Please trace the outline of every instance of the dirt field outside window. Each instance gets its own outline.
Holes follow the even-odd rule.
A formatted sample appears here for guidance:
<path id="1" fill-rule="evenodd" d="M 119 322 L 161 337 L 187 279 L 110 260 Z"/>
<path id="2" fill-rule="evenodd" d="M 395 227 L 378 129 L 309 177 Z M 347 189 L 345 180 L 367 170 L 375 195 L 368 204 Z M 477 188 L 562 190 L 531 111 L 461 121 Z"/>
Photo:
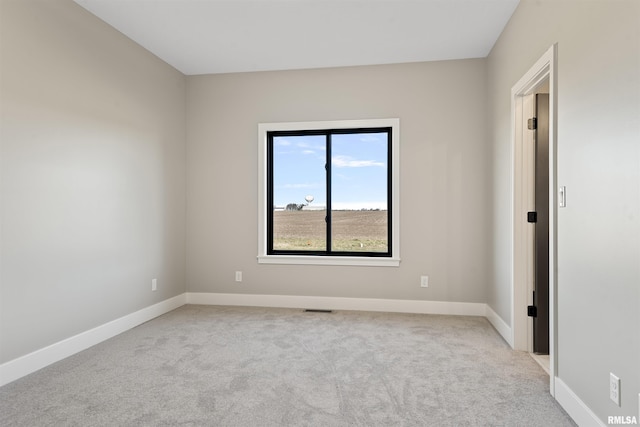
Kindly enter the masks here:
<path id="1" fill-rule="evenodd" d="M 332 211 L 332 251 L 367 252 L 388 252 L 387 232 L 388 211 L 384 210 L 362 210 Z M 297 250 L 320 251 L 326 250 L 326 234 L 325 211 L 320 210 L 314 211 L 275 211 L 273 216 L 274 226 L 274 250 Z"/>

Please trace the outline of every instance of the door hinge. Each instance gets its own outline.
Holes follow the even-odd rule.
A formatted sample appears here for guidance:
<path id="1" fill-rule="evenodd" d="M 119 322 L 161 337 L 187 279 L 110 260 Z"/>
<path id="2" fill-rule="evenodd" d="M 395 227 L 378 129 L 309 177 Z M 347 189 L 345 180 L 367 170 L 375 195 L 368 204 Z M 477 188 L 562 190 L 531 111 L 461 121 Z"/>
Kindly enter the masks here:
<path id="1" fill-rule="evenodd" d="M 537 221 L 537 212 L 533 211 L 527 213 L 527 222 L 530 223 L 536 223 Z"/>
<path id="2" fill-rule="evenodd" d="M 528 317 L 537 317 L 537 307 L 535 306 L 528 306 L 527 309 L 527 313 Z"/>
<path id="3" fill-rule="evenodd" d="M 528 119 L 527 125 L 529 130 L 536 130 L 537 128 L 537 118 L 535 117 Z"/>

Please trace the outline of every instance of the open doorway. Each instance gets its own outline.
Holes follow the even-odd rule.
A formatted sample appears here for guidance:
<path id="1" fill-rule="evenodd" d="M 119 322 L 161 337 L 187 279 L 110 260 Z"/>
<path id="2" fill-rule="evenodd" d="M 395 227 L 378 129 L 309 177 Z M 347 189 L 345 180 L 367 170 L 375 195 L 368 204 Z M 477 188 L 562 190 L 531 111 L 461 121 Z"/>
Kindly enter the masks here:
<path id="1" fill-rule="evenodd" d="M 526 164 L 526 169 L 531 171 L 531 178 L 524 188 L 528 200 L 527 221 L 529 230 L 527 234 L 532 236 L 532 242 L 526 242 L 532 246 L 528 263 L 530 267 L 527 280 L 531 287 L 530 298 L 531 303 L 527 308 L 528 315 L 531 319 L 532 326 L 530 347 L 533 354 L 540 355 L 548 355 L 549 351 L 549 207 L 549 105 L 548 78 L 532 94 L 525 96 L 524 103 L 531 104 L 524 109 L 532 111 L 531 117 L 527 119 L 526 136 L 524 140 L 523 157 Z"/>
<path id="2" fill-rule="evenodd" d="M 529 206 L 527 213 L 528 234 L 532 236 L 531 257 L 527 260 L 530 267 L 529 278 L 531 303 L 527 308 L 528 315 L 531 319 L 531 334 L 530 351 L 535 360 L 549 373 L 549 238 L 549 128 L 549 109 L 548 78 L 531 94 L 526 96 L 524 102 L 531 105 L 525 110 L 532 110 L 533 114 L 527 121 L 526 137 L 523 143 L 531 145 L 524 150 L 525 162 L 529 163 L 527 169 L 533 171 L 529 186 L 526 190 L 528 194 Z"/>
<path id="3" fill-rule="evenodd" d="M 556 46 L 554 45 L 533 66 L 512 89 L 513 169 L 513 283 L 512 318 L 513 348 L 537 354 L 536 360 L 545 365 L 550 377 L 550 393 L 555 396 L 554 380 L 556 369 L 555 285 L 556 281 L 556 169 L 555 164 L 556 136 L 556 83 L 555 68 Z"/>

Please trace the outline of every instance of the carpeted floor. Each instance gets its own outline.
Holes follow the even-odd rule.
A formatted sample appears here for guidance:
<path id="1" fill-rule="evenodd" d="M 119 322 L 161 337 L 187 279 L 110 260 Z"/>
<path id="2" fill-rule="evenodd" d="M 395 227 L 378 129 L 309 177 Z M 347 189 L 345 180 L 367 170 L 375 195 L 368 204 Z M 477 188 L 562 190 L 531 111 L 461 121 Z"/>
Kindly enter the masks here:
<path id="1" fill-rule="evenodd" d="M 159 426 L 176 425 L 199 426 L 571 426 L 575 425 L 548 392 L 549 378 L 527 353 L 512 351 L 483 317 L 469 317 L 355 312 L 313 313 L 289 309 L 200 306 L 185 306 L 78 354 L 0 388 L 0 426 Z"/>

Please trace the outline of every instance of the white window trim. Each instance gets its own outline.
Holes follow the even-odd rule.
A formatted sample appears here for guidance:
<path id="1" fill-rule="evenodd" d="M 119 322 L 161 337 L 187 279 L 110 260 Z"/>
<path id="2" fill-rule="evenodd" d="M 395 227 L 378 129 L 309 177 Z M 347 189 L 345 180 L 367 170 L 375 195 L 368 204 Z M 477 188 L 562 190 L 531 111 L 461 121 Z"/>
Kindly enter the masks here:
<path id="1" fill-rule="evenodd" d="M 399 118 L 385 119 L 353 120 L 304 122 L 262 123 L 258 125 L 258 257 L 258 263 L 267 264 L 336 265 L 359 266 L 399 266 L 400 262 L 399 222 L 400 214 L 399 191 Z M 271 131 L 292 130 L 311 130 L 334 129 L 363 128 L 371 128 L 375 127 L 392 127 L 392 238 L 392 257 L 364 257 L 285 255 L 267 255 L 267 208 L 266 204 L 267 186 L 267 179 L 266 175 L 267 167 L 267 133 Z"/>

